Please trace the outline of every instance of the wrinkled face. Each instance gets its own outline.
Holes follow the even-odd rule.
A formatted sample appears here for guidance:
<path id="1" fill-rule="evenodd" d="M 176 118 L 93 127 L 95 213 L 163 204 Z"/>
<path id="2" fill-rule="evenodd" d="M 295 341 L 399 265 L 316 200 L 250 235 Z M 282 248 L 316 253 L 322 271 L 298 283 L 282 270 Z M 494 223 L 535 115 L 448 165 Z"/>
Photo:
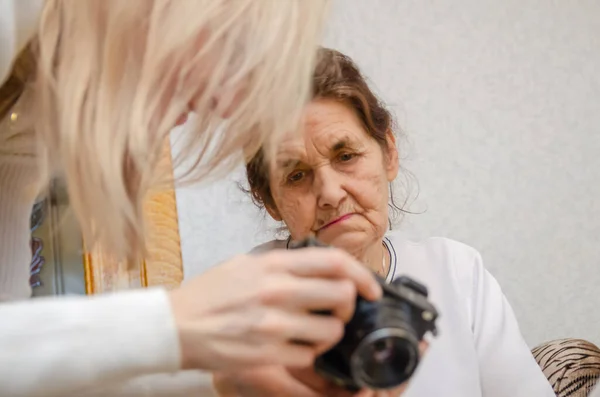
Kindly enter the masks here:
<path id="1" fill-rule="evenodd" d="M 270 169 L 270 187 L 276 208 L 266 208 L 275 220 L 283 220 L 290 231 L 292 239 L 301 239 L 312 234 L 325 243 L 344 249 L 359 258 L 373 244 L 380 242 L 387 229 L 389 183 L 395 179 L 398 171 L 398 156 L 392 131 L 388 132 L 386 148 L 371 137 L 353 110 L 347 105 L 331 100 L 316 100 L 309 104 L 305 110 L 303 135 L 291 136 L 283 141 L 277 152 L 276 161 Z"/>

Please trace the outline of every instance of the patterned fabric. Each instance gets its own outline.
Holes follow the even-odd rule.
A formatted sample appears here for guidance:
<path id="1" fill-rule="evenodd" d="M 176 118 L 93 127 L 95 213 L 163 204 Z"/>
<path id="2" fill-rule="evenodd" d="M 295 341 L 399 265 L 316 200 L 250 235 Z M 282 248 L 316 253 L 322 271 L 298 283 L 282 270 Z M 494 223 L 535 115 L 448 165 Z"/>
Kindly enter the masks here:
<path id="1" fill-rule="evenodd" d="M 41 255 L 44 247 L 42 239 L 32 236 L 31 239 L 30 244 L 32 252 L 32 260 L 30 266 L 30 286 L 33 288 L 43 285 L 40 277 L 40 273 L 45 262 L 45 258 Z M 45 217 L 45 207 L 46 201 L 42 200 L 34 205 L 30 221 L 31 234 L 43 223 Z"/>
<path id="2" fill-rule="evenodd" d="M 588 397 L 600 377 L 600 349 L 592 343 L 578 339 L 562 339 L 548 342 L 533 349 L 532 353 L 548 379 L 558 397 Z"/>

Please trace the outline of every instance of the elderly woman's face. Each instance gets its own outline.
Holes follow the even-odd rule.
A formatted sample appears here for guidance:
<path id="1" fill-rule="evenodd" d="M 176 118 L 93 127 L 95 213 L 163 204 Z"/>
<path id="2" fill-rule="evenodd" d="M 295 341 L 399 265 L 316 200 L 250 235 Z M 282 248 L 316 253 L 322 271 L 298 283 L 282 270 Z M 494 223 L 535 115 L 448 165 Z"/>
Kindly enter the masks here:
<path id="1" fill-rule="evenodd" d="M 313 234 L 323 242 L 342 248 L 358 256 L 372 244 L 380 241 L 387 229 L 388 215 L 388 183 L 395 179 L 398 171 L 398 158 L 392 131 L 387 134 L 387 148 L 380 144 L 371 137 L 353 110 L 344 104 L 331 100 L 317 100 L 308 105 L 305 113 L 303 134 L 284 140 L 278 150 L 275 164 L 270 169 L 270 187 L 276 208 L 266 208 L 274 218 L 285 222 L 293 239 L 300 239 Z"/>

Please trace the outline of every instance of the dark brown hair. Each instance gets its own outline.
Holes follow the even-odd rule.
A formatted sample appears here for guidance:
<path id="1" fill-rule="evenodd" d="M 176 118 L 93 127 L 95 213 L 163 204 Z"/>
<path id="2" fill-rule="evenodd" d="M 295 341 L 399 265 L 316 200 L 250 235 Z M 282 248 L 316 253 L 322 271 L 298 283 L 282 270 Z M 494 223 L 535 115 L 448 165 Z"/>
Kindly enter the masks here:
<path id="1" fill-rule="evenodd" d="M 333 49 L 320 48 L 312 82 L 312 99 L 333 99 L 348 105 L 359 118 L 368 134 L 380 144 L 383 149 L 387 148 L 388 142 L 386 138 L 387 131 L 394 131 L 394 122 L 392 116 L 383 103 L 373 92 L 369 87 L 367 81 L 351 58 Z M 276 208 L 270 188 L 268 168 L 263 151 L 259 151 L 246 165 L 247 178 L 249 185 L 249 192 L 254 203 L 261 208 L 267 207 Z M 403 211 L 395 205 L 392 197 L 390 206 L 395 210 Z"/>

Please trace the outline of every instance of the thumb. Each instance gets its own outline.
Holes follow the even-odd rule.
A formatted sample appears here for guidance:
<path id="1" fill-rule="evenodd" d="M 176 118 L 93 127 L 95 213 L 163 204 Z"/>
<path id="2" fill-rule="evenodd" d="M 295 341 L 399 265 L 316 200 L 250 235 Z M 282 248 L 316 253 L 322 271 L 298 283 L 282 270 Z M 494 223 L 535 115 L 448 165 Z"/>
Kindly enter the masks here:
<path id="1" fill-rule="evenodd" d="M 223 374 L 215 372 L 212 378 L 212 384 L 219 397 L 237 397 L 237 393 L 236 388 L 234 384 L 228 377 Z"/>

